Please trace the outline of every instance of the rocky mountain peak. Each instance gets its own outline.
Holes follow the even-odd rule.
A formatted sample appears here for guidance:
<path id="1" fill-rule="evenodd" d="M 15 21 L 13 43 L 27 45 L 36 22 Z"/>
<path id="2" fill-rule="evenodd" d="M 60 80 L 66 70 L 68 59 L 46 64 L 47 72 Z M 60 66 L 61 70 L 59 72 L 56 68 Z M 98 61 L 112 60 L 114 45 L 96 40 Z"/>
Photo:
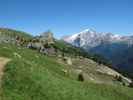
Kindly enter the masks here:
<path id="1" fill-rule="evenodd" d="M 73 35 L 67 36 L 62 38 L 63 40 L 76 46 L 78 46 L 86 48 L 95 47 L 101 44 L 102 43 L 107 44 L 105 43 L 120 42 L 126 42 L 131 44 L 133 42 L 131 42 L 133 39 L 133 38 L 130 37 L 132 36 L 123 36 L 118 34 L 114 34 L 109 32 L 98 32 L 93 29 L 85 29 L 85 30 L 80 32 Z"/>

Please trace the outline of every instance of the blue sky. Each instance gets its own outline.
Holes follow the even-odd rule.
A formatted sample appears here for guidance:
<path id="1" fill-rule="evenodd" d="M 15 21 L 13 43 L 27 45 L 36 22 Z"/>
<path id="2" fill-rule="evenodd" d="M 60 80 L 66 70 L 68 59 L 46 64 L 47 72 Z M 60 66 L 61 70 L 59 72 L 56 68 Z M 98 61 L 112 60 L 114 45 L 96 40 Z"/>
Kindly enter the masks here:
<path id="1" fill-rule="evenodd" d="M 133 33 L 133 0 L 0 0 L 0 27 L 5 27 L 12 28 L 28 32 L 33 34 L 36 35 L 49 29 L 52 31 L 57 38 L 61 37 L 61 36 L 79 32 L 87 28 L 92 28 L 99 32 L 111 32 L 115 33 L 124 34 Z"/>

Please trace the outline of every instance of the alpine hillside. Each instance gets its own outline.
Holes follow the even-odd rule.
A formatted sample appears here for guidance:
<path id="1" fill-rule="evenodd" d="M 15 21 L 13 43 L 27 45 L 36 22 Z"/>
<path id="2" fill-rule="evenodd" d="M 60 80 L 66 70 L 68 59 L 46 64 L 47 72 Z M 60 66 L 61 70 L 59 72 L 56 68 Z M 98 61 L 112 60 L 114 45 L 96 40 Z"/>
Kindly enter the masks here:
<path id="1" fill-rule="evenodd" d="M 39 36 L 34 37 L 24 32 L 18 31 L 11 29 L 1 29 L 0 40 L 0 100 L 89 100 L 87 99 L 96 100 L 133 100 L 133 83 L 131 79 L 126 77 L 122 74 L 118 72 L 110 67 L 108 62 L 103 57 L 89 53 L 86 52 L 80 48 L 71 45 L 61 40 L 58 40 L 53 37 L 53 33 L 49 31 L 41 33 Z"/>

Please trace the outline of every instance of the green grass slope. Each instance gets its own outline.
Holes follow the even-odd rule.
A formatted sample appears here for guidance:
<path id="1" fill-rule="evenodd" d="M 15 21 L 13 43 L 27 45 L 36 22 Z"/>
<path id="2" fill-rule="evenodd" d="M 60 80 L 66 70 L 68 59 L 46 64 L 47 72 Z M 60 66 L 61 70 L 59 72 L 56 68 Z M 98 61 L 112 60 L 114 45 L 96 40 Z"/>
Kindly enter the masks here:
<path id="1" fill-rule="evenodd" d="M 107 59 L 106 60 L 103 56 L 95 54 L 89 53 L 84 50 L 81 48 L 80 48 L 73 46 L 72 45 L 67 43 L 62 40 L 55 40 L 55 42 L 54 47 L 65 53 L 69 54 L 69 56 L 75 56 L 73 57 L 77 56 L 81 56 L 85 58 L 88 58 L 94 60 L 94 61 L 105 65 L 109 67 L 112 67 L 112 63 Z"/>
<path id="2" fill-rule="evenodd" d="M 69 75 L 65 75 L 62 71 L 66 66 L 57 63 L 56 59 L 46 56 L 40 54 L 36 51 L 20 47 L 17 47 L 13 45 L 8 45 L 0 44 L 0 56 L 10 58 L 11 60 L 5 67 L 4 74 L 2 82 L 2 88 L 0 91 L 3 94 L 0 96 L 0 100 L 133 100 L 133 89 L 125 87 L 114 86 L 98 84 L 91 83 L 79 82 L 69 77 Z"/>
<path id="3" fill-rule="evenodd" d="M 27 32 L 18 31 L 13 29 L 5 28 L 0 28 L 0 35 L 4 35 L 8 36 L 13 37 L 19 36 L 24 38 L 27 39 L 28 39 L 32 37 L 31 35 L 26 33 Z"/>

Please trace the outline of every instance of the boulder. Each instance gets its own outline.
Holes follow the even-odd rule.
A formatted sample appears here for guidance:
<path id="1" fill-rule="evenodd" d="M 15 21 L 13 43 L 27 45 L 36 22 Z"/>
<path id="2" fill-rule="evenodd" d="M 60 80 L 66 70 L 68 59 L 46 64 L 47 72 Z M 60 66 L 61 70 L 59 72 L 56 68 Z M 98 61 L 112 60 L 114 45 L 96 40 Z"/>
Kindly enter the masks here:
<path id="1" fill-rule="evenodd" d="M 71 58 L 67 58 L 67 63 L 68 65 L 72 65 L 72 59 Z"/>
<path id="2" fill-rule="evenodd" d="M 63 58 L 65 62 L 69 65 L 72 65 L 72 59 L 69 57 L 65 57 Z"/>

